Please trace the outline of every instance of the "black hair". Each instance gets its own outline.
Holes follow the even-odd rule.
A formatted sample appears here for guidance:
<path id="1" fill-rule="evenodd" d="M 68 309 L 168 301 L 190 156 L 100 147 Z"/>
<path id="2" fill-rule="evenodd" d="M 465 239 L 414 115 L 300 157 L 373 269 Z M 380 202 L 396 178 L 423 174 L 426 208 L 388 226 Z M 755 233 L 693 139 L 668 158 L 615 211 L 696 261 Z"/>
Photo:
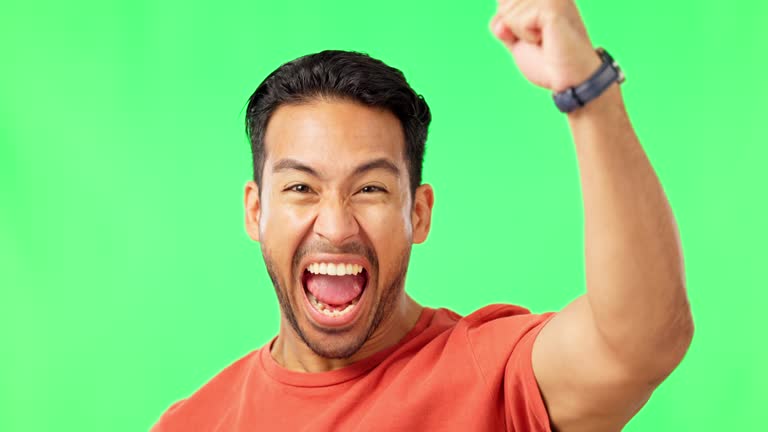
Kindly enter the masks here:
<path id="1" fill-rule="evenodd" d="M 431 116 L 429 108 L 422 95 L 416 93 L 407 82 L 402 72 L 365 53 L 337 50 L 326 50 L 303 56 L 283 64 L 265 78 L 249 99 L 245 119 L 246 132 L 250 142 L 253 166 L 253 179 L 260 187 L 265 157 L 264 137 L 268 122 L 273 112 L 282 104 L 301 104 L 325 98 L 347 100 L 360 103 L 366 106 L 387 109 L 399 119 L 405 136 L 405 151 L 409 173 L 411 197 L 421 183 L 422 169 L 425 147 Z"/>

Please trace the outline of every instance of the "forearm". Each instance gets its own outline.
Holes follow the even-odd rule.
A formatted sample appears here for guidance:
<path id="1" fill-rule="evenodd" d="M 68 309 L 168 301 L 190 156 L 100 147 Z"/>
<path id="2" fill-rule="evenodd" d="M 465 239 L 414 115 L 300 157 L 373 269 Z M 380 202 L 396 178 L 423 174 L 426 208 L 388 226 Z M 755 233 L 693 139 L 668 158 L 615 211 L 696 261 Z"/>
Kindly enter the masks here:
<path id="1" fill-rule="evenodd" d="M 652 167 L 634 132 L 625 109 L 618 84 L 613 84 L 602 96 L 567 116 L 574 137 L 581 178 L 585 217 L 585 253 L 587 296 L 596 326 L 608 345 L 628 362 L 662 370 L 669 366 L 674 367 L 687 349 L 693 329 L 685 288 L 685 280 L 679 236 L 672 212 L 664 192 Z"/>

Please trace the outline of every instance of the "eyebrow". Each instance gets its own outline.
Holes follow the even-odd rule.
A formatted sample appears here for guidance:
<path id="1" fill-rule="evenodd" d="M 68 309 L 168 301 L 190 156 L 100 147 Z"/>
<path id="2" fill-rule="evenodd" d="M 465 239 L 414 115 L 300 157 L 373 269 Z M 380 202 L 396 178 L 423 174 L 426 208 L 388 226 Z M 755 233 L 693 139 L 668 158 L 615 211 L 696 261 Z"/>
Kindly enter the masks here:
<path id="1" fill-rule="evenodd" d="M 400 175 L 400 170 L 395 163 L 386 158 L 377 158 L 364 163 L 356 167 L 351 176 L 358 176 L 370 171 L 378 169 L 383 169 L 389 172 L 399 179 Z M 284 158 L 274 164 L 272 170 L 273 173 L 290 170 L 295 170 L 304 172 L 318 179 L 323 177 L 313 168 L 295 159 L 288 158 Z"/>
<path id="2" fill-rule="evenodd" d="M 353 172 L 352 176 L 358 176 L 367 172 L 378 169 L 383 169 L 389 172 L 399 179 L 400 175 L 400 171 L 396 164 L 390 160 L 385 158 L 377 158 L 359 165 Z"/>
<path id="3" fill-rule="evenodd" d="M 320 178 L 319 173 L 309 166 L 299 161 L 294 159 L 287 158 L 280 160 L 273 165 L 272 172 L 275 173 L 283 171 L 291 170 L 295 170 L 303 172 L 315 177 Z"/>

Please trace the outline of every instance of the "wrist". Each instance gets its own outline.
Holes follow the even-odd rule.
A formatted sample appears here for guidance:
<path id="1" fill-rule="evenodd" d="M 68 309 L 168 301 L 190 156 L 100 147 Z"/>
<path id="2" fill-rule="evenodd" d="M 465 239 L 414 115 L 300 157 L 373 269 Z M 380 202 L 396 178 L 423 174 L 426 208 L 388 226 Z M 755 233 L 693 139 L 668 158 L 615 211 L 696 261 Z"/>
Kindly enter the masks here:
<path id="1" fill-rule="evenodd" d="M 559 92 L 554 92 L 552 96 L 557 107 L 562 113 L 571 113 L 580 109 L 589 104 L 600 96 L 610 87 L 615 83 L 621 84 L 624 80 L 624 75 L 616 62 L 608 52 L 602 48 L 598 48 L 594 51 L 599 59 L 599 65 L 590 76 L 578 85 L 573 85 Z"/>
<path id="2" fill-rule="evenodd" d="M 584 106 L 578 109 L 568 113 L 566 115 L 570 123 L 572 123 L 584 120 L 597 119 L 601 122 L 615 120 L 617 116 L 626 117 L 626 109 L 624 104 L 620 86 L 618 82 L 614 82 L 601 94 Z"/>
<path id="3" fill-rule="evenodd" d="M 570 67 L 570 72 L 566 75 L 568 76 L 554 82 L 551 90 L 555 93 L 565 91 L 569 88 L 577 86 L 589 79 L 601 65 L 602 61 L 599 55 L 593 50 L 591 50 L 580 58 L 584 59 L 579 65 Z"/>

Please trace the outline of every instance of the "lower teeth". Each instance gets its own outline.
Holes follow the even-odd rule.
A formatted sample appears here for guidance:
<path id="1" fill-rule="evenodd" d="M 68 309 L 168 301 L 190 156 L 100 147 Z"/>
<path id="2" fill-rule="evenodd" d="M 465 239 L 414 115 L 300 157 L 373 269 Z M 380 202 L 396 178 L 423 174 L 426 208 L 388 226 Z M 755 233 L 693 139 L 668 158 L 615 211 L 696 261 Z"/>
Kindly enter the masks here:
<path id="1" fill-rule="evenodd" d="M 329 306 L 319 301 L 311 292 L 307 292 L 309 300 L 316 309 L 325 315 L 331 317 L 337 317 L 346 314 L 358 303 L 359 297 L 354 300 L 342 310 L 330 309 Z"/>

